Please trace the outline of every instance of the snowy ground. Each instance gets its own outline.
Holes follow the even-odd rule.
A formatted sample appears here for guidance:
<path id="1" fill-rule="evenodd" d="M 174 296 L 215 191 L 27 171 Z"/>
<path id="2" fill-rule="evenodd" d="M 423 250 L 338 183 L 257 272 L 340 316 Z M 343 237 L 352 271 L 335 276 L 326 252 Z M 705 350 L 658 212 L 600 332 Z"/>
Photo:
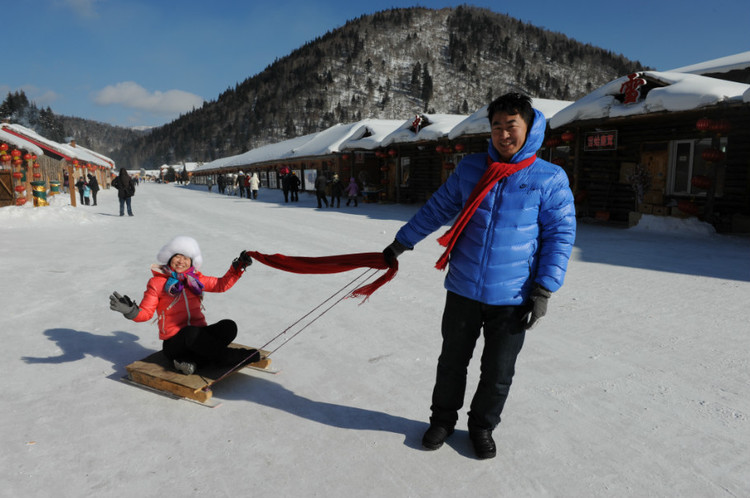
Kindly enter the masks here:
<path id="1" fill-rule="evenodd" d="M 140 187 L 132 202 L 136 217 L 119 218 L 115 191 L 100 191 L 99 206 L 71 208 L 62 195 L 48 208 L 0 208 L 0 259 L 2 266 L 0 373 L 5 385 L 0 411 L 0 497 L 233 496 L 417 497 L 438 496 L 615 496 L 750 496 L 750 413 L 747 309 L 750 295 L 750 239 L 712 234 L 700 224 L 664 225 L 647 216 L 642 227 L 628 230 L 581 224 L 565 287 L 552 297 L 548 317 L 528 334 L 502 424 L 497 428 L 498 457 L 485 462 L 474 459 L 461 413 L 458 430 L 443 448 L 433 453 L 421 450 L 440 339 L 439 324 L 444 298 L 441 273 L 432 267 L 440 252 L 435 235 L 401 257 L 400 274 L 365 303 L 350 299 L 342 301 L 272 356 L 280 375 L 238 374 L 215 388 L 214 399 L 222 404 L 214 409 L 160 396 L 120 381 L 126 365 L 160 348 L 155 323 L 136 324 L 109 310 L 108 295 L 115 290 L 140 300 L 158 249 L 175 234 L 193 235 L 202 246 L 205 274 L 222 274 L 240 250 L 313 256 L 382 250 L 416 206 L 361 204 L 358 208 L 315 209 L 313 197 L 303 194 L 298 205 L 280 203 L 281 192 L 262 190 L 259 202 L 176 186 L 151 184 Z M 266 342 L 354 278 L 359 272 L 320 276 L 285 273 L 256 263 L 231 291 L 204 299 L 209 322 L 229 317 L 240 323 L 240 341 L 255 346 Z M 471 364 L 470 387 L 476 384 L 477 364 Z"/>

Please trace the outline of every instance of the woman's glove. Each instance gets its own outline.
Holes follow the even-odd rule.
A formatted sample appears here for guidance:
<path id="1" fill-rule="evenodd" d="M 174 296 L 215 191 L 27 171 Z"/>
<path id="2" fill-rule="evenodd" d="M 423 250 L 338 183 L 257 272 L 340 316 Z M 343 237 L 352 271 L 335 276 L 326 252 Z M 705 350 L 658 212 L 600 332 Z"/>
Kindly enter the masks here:
<path id="1" fill-rule="evenodd" d="M 383 255 L 386 262 L 389 266 L 393 266 L 398 258 L 405 250 L 410 250 L 410 249 L 398 241 L 394 239 L 392 243 L 383 250 Z"/>
<path id="2" fill-rule="evenodd" d="M 110 309 L 122 313 L 126 319 L 132 319 L 139 314 L 139 307 L 127 296 L 120 296 L 118 292 L 114 292 L 110 297 Z"/>
<path id="3" fill-rule="evenodd" d="M 233 268 L 238 271 L 245 271 L 246 267 L 251 265 L 253 261 L 251 256 L 244 250 L 240 253 L 239 257 L 234 259 L 232 263 Z"/>
<path id="4" fill-rule="evenodd" d="M 532 328 L 546 313 L 548 300 L 551 296 L 551 292 L 537 284 L 532 291 L 529 298 L 528 311 L 523 315 L 522 320 L 523 327 L 527 330 Z"/>

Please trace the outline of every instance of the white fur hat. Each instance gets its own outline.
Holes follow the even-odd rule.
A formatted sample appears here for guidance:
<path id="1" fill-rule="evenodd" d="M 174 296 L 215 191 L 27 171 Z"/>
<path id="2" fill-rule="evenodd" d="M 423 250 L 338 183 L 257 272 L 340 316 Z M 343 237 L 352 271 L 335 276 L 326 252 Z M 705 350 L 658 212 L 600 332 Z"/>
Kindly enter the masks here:
<path id="1" fill-rule="evenodd" d="M 201 266 L 203 260 L 199 246 L 196 240 L 187 236 L 177 236 L 160 249 L 157 255 L 157 262 L 161 264 L 168 264 L 169 260 L 176 254 L 181 254 L 191 259 L 193 267 L 198 271 Z"/>

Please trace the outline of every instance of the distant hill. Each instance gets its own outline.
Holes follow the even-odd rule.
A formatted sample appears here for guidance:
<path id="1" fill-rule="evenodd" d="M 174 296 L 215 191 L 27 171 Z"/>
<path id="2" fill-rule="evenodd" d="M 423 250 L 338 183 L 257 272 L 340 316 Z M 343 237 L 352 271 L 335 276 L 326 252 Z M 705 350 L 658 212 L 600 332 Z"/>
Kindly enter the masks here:
<path id="1" fill-rule="evenodd" d="M 538 98 L 574 100 L 613 79 L 643 68 L 640 64 L 613 53 L 483 8 L 464 6 L 437 10 L 418 7 L 388 10 L 356 18 L 310 42 L 193 111 L 168 124 L 128 139 L 130 132 L 98 131 L 67 117 L 66 130 L 80 134 L 81 143 L 88 147 L 84 137 L 88 134 L 103 142 L 97 150 L 108 151 L 117 164 L 129 169 L 150 168 L 187 161 L 207 161 L 247 151 L 252 148 L 325 129 L 337 123 L 357 121 L 364 118 L 406 119 L 418 112 L 469 114 L 506 91 L 519 91 Z"/>

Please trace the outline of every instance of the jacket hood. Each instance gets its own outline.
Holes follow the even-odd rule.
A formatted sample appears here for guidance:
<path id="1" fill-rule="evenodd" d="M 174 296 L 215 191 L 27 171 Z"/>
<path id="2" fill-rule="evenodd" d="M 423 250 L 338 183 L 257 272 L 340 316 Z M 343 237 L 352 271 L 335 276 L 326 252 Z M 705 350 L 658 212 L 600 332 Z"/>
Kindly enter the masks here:
<path id="1" fill-rule="evenodd" d="M 526 141 L 522 147 L 511 159 L 511 163 L 517 163 L 536 154 L 543 143 L 546 127 L 546 119 L 541 111 L 534 109 L 535 115 L 532 125 L 527 135 Z M 501 161 L 499 154 L 490 140 L 488 147 L 488 152 L 493 161 Z"/>

